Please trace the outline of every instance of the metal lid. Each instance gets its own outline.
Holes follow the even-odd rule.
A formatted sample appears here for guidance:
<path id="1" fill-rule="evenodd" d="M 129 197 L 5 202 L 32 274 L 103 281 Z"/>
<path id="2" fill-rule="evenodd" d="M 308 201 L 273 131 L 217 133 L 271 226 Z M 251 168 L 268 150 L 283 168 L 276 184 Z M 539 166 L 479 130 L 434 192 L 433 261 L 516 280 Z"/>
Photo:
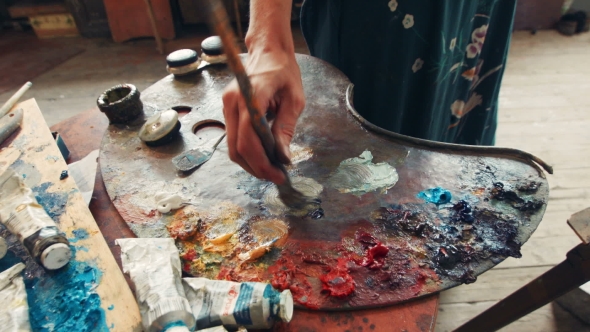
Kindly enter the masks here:
<path id="1" fill-rule="evenodd" d="M 293 310 L 294 305 L 293 298 L 290 290 L 287 289 L 280 293 L 280 298 L 279 307 L 279 311 L 278 315 L 281 320 L 287 323 L 291 321 L 293 314 L 294 308 Z"/>
<path id="2" fill-rule="evenodd" d="M 208 55 L 219 55 L 223 54 L 223 47 L 221 39 L 219 36 L 213 36 L 206 38 L 201 44 L 201 48 L 202 52 Z"/>
<path id="3" fill-rule="evenodd" d="M 59 269 L 67 264 L 70 260 L 72 254 L 69 246 L 63 243 L 57 243 L 50 246 L 43 251 L 41 255 L 40 260 L 42 264 L 46 269 L 51 270 L 55 270 Z"/>
<path id="4" fill-rule="evenodd" d="M 161 112 L 157 112 L 155 115 L 151 116 L 141 128 L 138 134 L 140 139 L 145 142 L 148 143 L 157 141 L 163 138 L 174 130 L 177 125 L 178 121 L 178 113 L 174 110 L 168 110 Z"/>
<path id="5" fill-rule="evenodd" d="M 187 65 L 197 61 L 198 55 L 196 51 L 189 49 L 183 49 L 170 53 L 166 58 L 167 64 L 171 67 L 178 67 Z"/>

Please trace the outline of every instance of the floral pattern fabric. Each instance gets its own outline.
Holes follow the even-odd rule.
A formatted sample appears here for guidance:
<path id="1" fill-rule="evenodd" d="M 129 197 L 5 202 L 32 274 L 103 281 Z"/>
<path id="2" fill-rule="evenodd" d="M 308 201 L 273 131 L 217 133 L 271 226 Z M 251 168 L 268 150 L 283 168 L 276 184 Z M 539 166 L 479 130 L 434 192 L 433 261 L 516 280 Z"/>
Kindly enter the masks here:
<path id="1" fill-rule="evenodd" d="M 499 89 L 508 51 L 516 0 L 306 0 L 303 5 L 301 22 L 304 35 L 312 54 L 333 64 L 345 73 L 355 85 L 354 102 L 356 110 L 371 122 L 386 129 L 414 137 L 462 144 L 493 145 L 497 120 L 497 105 Z"/>

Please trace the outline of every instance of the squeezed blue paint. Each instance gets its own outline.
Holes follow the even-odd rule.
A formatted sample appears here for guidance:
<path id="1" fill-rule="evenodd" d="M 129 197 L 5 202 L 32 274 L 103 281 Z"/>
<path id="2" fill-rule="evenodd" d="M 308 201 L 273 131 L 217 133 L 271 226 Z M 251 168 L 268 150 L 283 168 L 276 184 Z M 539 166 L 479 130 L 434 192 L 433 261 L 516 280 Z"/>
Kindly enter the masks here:
<path id="1" fill-rule="evenodd" d="M 22 178 L 25 179 L 26 179 L 27 175 L 26 174 L 22 174 Z"/>
<path id="2" fill-rule="evenodd" d="M 83 262 L 75 260 L 76 247 L 70 246 L 73 257 L 67 266 L 55 272 L 49 274 L 42 279 L 34 279 L 26 281 L 26 286 L 29 308 L 29 317 L 32 329 L 36 331 L 43 331 L 66 332 L 72 331 L 85 332 L 109 332 L 104 311 L 101 307 L 100 297 L 95 290 L 99 283 L 102 275 L 101 270 L 97 268 L 93 262 Z"/>
<path id="3" fill-rule="evenodd" d="M 69 194 L 64 192 L 48 193 L 47 190 L 52 184 L 51 182 L 45 182 L 40 185 L 33 188 L 32 189 L 39 204 L 44 207 L 45 210 L 48 214 L 54 221 L 59 222 L 59 218 L 65 211 L 68 200 Z"/>
<path id="4" fill-rule="evenodd" d="M 179 327 L 177 326 L 187 327 L 185 323 L 183 321 L 179 320 L 167 324 L 163 327 L 162 332 L 166 332 L 168 330 L 173 327 Z"/>
<path id="5" fill-rule="evenodd" d="M 74 236 L 74 238 L 70 238 L 68 239 L 70 243 L 75 243 L 79 241 L 80 240 L 88 239 L 89 237 L 89 233 L 84 229 L 79 228 L 81 229 L 76 229 L 72 231 L 72 233 Z"/>
<path id="6" fill-rule="evenodd" d="M 452 197 L 450 191 L 440 187 L 431 188 L 418 193 L 417 197 L 426 201 L 437 205 L 449 203 Z"/>
<path id="7" fill-rule="evenodd" d="M 110 311 L 112 311 L 113 310 L 115 306 L 112 304 L 108 307 L 109 312 Z"/>

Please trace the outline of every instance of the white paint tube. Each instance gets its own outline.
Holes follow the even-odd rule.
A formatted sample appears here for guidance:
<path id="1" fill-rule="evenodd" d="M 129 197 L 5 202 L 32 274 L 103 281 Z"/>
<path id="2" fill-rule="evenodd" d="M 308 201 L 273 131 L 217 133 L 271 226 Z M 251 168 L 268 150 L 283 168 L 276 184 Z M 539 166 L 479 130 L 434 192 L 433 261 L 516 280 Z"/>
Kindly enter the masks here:
<path id="1" fill-rule="evenodd" d="M 121 247 L 121 254 L 123 271 L 129 275 L 135 287 L 135 295 L 139 305 L 143 327 L 146 332 L 169 332 L 194 331 L 195 321 L 188 301 L 185 296 L 181 280 L 181 265 L 178 250 L 175 245 L 174 240 L 170 238 L 131 238 L 129 239 L 118 239 L 115 243 Z"/>
<path id="2" fill-rule="evenodd" d="M 242 326 L 248 329 L 270 329 L 276 320 L 281 320 L 288 323 L 291 319 L 293 314 L 293 298 L 289 289 L 282 292 L 276 290 L 269 284 L 253 282 L 246 282 L 242 283 L 218 280 L 211 280 L 204 278 L 184 278 L 183 283 L 185 292 L 197 322 L 197 328 L 202 329 L 222 325 L 228 328 L 235 328 Z"/>
<path id="3" fill-rule="evenodd" d="M 7 253 L 8 249 L 8 245 L 5 239 L 1 237 L 0 238 L 0 259 L 2 259 Z"/>
<path id="4" fill-rule="evenodd" d="M 24 283 L 23 278 L 20 274 L 25 267 L 24 263 L 18 263 L 0 274 L 0 299 L 2 299 L 2 304 L 0 307 L 0 329 L 3 331 L 9 331 L 20 332 L 31 331 L 29 320 L 29 310 L 27 300 L 27 295 Z"/>
<path id="5" fill-rule="evenodd" d="M 56 270 L 66 265 L 72 257 L 68 239 L 59 230 L 56 224 L 43 208 L 37 201 L 31 189 L 25 186 L 21 176 L 9 169 L 0 175 L 0 223 L 4 224 L 9 231 L 17 236 L 33 258 L 48 270 Z"/>

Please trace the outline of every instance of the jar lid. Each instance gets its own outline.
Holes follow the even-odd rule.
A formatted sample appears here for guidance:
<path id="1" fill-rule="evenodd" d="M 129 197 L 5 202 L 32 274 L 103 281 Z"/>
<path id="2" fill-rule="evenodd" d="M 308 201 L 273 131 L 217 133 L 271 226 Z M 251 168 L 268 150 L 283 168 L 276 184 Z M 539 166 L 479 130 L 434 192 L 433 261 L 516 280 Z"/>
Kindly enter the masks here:
<path id="1" fill-rule="evenodd" d="M 167 64 L 171 67 L 179 67 L 187 65 L 196 62 L 198 58 L 198 55 L 196 51 L 189 49 L 182 49 L 171 53 L 166 57 Z"/>
<path id="2" fill-rule="evenodd" d="M 219 55 L 223 54 L 223 47 L 221 39 L 219 36 L 213 36 L 206 38 L 201 44 L 201 48 L 202 52 L 208 55 Z"/>
<path id="3" fill-rule="evenodd" d="M 158 112 L 154 115 L 150 117 L 140 129 L 138 134 L 140 139 L 145 142 L 148 143 L 156 142 L 157 141 L 172 133 L 176 128 L 178 123 L 178 113 L 174 110 L 167 110 L 162 112 Z"/>
<path id="4" fill-rule="evenodd" d="M 291 291 L 287 289 L 280 293 L 280 298 L 279 307 L 279 311 L 278 315 L 281 320 L 287 323 L 291 321 L 293 315 L 294 307 L 294 303 Z"/>
<path id="5" fill-rule="evenodd" d="M 67 264 L 70 260 L 72 255 L 71 250 L 69 246 L 63 243 L 56 243 L 46 248 L 42 253 L 40 259 L 41 262 L 44 267 L 49 270 L 55 270 L 59 269 Z"/>

